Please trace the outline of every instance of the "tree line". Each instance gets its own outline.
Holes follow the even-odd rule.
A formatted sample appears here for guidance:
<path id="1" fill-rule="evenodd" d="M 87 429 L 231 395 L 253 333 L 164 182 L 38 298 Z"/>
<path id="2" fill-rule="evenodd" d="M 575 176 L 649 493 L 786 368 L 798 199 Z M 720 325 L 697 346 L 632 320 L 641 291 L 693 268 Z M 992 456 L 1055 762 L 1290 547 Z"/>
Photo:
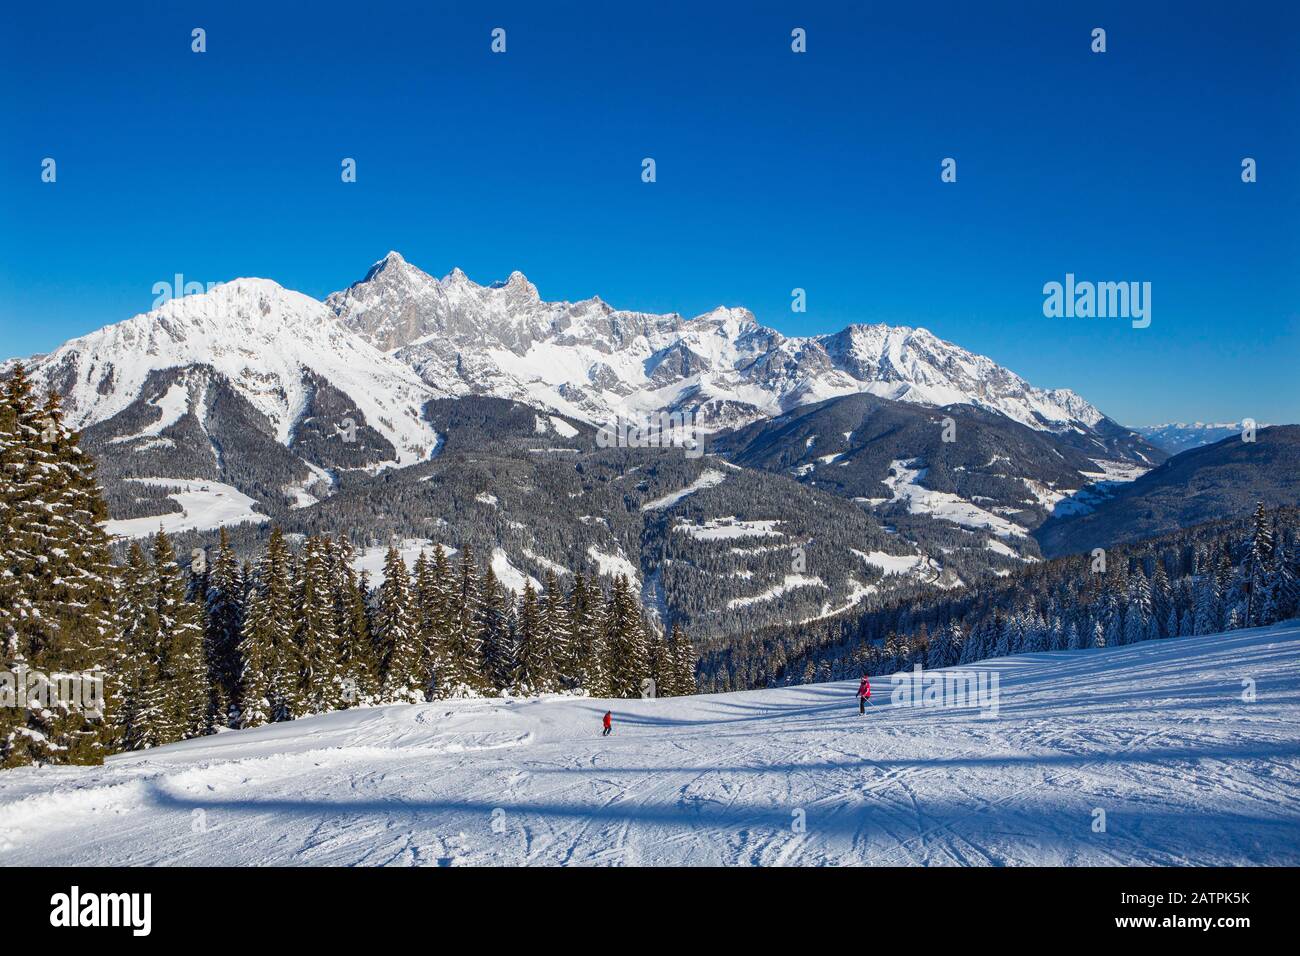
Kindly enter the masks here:
<path id="1" fill-rule="evenodd" d="M 0 399 L 0 767 L 49 762 L 92 763 L 117 750 L 146 748 L 230 728 L 249 727 L 360 705 L 422 701 L 456 696 L 580 692 L 601 697 L 671 696 L 696 692 L 692 642 L 676 625 L 666 637 L 646 618 L 627 578 L 615 577 L 610 587 L 578 573 L 566 591 L 550 571 L 539 594 L 529 579 L 518 598 L 465 546 L 452 559 L 440 546 L 419 555 L 410 571 L 396 548 L 388 548 L 379 585 L 372 588 L 347 537 L 308 536 L 295 549 L 278 527 L 252 563 L 239 561 L 224 530 L 212 556 L 203 551 L 183 566 L 168 535 L 160 530 L 146 546 L 134 542 L 117 565 L 101 523 L 107 516 L 92 460 L 64 421 L 57 394 L 38 404 L 24 369 L 18 365 Z M 78 673 L 103 679 L 105 708 L 100 716 L 69 700 L 19 701 L 16 680 L 31 672 L 49 675 Z"/>
<path id="2" fill-rule="evenodd" d="M 889 606 L 804 628 L 773 628 L 742 641 L 707 642 L 700 666 L 700 688 L 713 692 L 835 680 L 890 673 L 915 666 L 945 667 L 1019 653 L 1100 648 L 1268 625 L 1300 615 L 1300 516 L 1295 509 L 1266 509 L 1261 503 L 1250 518 L 1215 522 L 1113 549 L 1033 564 L 991 586 L 949 593 L 912 595 Z"/>

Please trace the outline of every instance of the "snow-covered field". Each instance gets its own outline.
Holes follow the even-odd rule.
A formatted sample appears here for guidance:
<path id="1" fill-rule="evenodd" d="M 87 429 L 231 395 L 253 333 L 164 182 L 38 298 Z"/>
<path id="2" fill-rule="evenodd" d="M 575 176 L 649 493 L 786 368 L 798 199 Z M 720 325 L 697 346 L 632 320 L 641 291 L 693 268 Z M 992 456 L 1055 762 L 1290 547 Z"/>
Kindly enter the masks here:
<path id="1" fill-rule="evenodd" d="M 1104 864 L 1299 864 L 1300 860 L 1300 621 L 1275 627 L 1102 650 L 1016 656 L 978 665 L 1001 679 L 997 717 L 980 717 L 980 710 L 889 705 L 889 679 L 874 679 L 876 707 L 858 717 L 852 682 L 658 701 L 613 701 L 614 735 L 597 734 L 606 702 L 576 699 L 462 701 L 358 710 L 208 738 L 110 760 L 105 767 L 0 771 L 0 864 L 338 864 L 451 865 L 480 864 Z M 1242 700 L 1247 680 L 1257 699 Z"/>
<path id="2" fill-rule="evenodd" d="M 213 529 L 247 523 L 262 523 L 271 519 L 255 511 L 259 503 L 230 485 L 204 479 L 132 478 L 127 480 L 174 489 L 168 496 L 180 504 L 182 511 L 147 517 L 104 521 L 103 526 L 108 535 L 125 538 L 138 538 L 154 535 L 161 529 L 169 534 L 192 530 Z"/>

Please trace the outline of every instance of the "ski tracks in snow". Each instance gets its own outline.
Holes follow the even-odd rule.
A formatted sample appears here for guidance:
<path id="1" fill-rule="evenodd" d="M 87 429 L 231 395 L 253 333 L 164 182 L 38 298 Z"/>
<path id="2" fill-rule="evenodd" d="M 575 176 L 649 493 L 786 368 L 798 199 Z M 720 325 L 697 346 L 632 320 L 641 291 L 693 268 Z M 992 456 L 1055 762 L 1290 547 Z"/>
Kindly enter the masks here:
<path id="1" fill-rule="evenodd" d="M 859 718 L 850 682 L 744 693 L 642 701 L 476 700 L 347 711 L 113 758 L 102 768 L 25 769 L 0 773 L 0 865 L 42 863 L 427 866 L 711 864 L 718 865 L 1294 864 L 1300 861 L 1300 623 L 1269 630 L 1154 642 L 1099 651 L 1028 655 L 981 663 L 1003 678 L 999 715 L 988 720 L 974 710 L 879 705 Z M 1258 702 L 1239 699 L 1243 676 L 1258 681 Z M 599 716 L 614 710 L 614 735 L 599 737 Z M 1105 831 L 1093 827 L 1099 810 L 1106 814 Z"/>

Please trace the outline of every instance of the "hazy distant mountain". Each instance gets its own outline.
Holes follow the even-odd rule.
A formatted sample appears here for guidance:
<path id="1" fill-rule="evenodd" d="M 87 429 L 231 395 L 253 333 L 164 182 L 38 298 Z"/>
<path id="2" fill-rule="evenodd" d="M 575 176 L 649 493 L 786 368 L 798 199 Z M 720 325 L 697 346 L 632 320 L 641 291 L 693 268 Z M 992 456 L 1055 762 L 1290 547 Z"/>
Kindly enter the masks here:
<path id="1" fill-rule="evenodd" d="M 1231 436 L 1240 436 L 1243 430 L 1243 423 L 1237 422 L 1210 424 L 1197 422 L 1192 424 L 1182 423 L 1169 423 L 1158 425 L 1134 427 L 1130 430 L 1145 437 L 1154 445 L 1174 456 L 1189 449 L 1215 443 Z M 1257 425 L 1257 427 L 1269 427 L 1266 425 Z"/>
<path id="2" fill-rule="evenodd" d="M 1261 500 L 1268 507 L 1300 504 L 1300 426 L 1275 426 L 1259 429 L 1253 442 L 1242 441 L 1241 434 L 1181 453 L 1128 484 L 1115 488 L 1111 496 L 1087 511 L 1048 521 L 1035 532 L 1041 547 L 1049 557 L 1139 540 L 1210 520 L 1237 517 L 1250 513 Z"/>

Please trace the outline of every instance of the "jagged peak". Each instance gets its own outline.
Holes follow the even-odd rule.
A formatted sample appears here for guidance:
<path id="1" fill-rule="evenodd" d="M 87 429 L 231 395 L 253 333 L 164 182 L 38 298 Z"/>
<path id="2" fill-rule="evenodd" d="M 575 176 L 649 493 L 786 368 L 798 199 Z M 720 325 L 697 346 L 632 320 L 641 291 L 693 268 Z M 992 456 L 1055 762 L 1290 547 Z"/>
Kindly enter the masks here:
<path id="1" fill-rule="evenodd" d="M 361 281 L 365 282 L 370 281 L 378 276 L 391 274 L 404 276 L 417 275 L 425 275 L 418 268 L 412 265 L 398 252 L 391 249 L 384 257 L 377 261 L 370 267 Z"/>

